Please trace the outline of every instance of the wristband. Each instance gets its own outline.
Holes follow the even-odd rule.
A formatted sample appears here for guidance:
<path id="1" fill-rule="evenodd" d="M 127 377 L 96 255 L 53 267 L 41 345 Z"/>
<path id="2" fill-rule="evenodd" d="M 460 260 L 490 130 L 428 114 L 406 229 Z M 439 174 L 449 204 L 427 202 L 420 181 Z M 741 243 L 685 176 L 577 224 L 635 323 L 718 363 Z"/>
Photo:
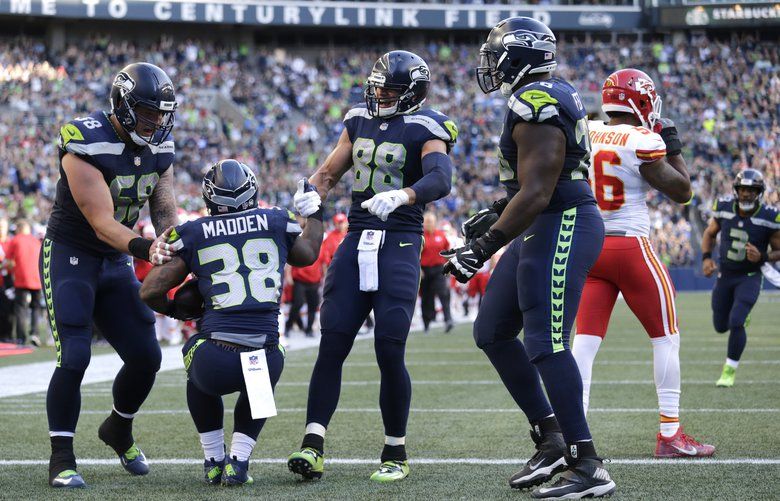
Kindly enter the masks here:
<path id="1" fill-rule="evenodd" d="M 763 264 L 767 262 L 769 259 L 768 252 L 764 251 L 762 251 L 761 254 L 759 264 Z"/>
<path id="2" fill-rule="evenodd" d="M 682 205 L 686 206 L 691 204 L 693 201 L 695 197 L 695 193 L 692 192 L 692 194 L 690 198 L 687 202 L 683 203 Z"/>
<path id="3" fill-rule="evenodd" d="M 501 230 L 491 229 L 476 241 L 477 243 L 484 253 L 486 258 L 488 258 L 494 254 L 504 246 L 507 242 L 506 236 Z"/>
<path id="4" fill-rule="evenodd" d="M 712 259 L 712 252 L 703 252 L 702 255 L 702 261 L 706 260 L 707 259 Z"/>
<path id="5" fill-rule="evenodd" d="M 500 216 L 503 212 L 504 210 L 507 206 L 509 202 L 508 198 L 503 198 L 494 202 L 493 202 L 492 206 L 494 211 Z"/>
<path id="6" fill-rule="evenodd" d="M 310 215 L 307 219 L 315 219 L 321 222 L 323 222 L 323 210 L 322 205 L 316 212 Z"/>
<path id="7" fill-rule="evenodd" d="M 136 237 L 128 242 L 128 249 L 131 255 L 137 258 L 142 260 L 149 261 L 149 251 L 154 241 L 146 239 L 142 237 Z"/>

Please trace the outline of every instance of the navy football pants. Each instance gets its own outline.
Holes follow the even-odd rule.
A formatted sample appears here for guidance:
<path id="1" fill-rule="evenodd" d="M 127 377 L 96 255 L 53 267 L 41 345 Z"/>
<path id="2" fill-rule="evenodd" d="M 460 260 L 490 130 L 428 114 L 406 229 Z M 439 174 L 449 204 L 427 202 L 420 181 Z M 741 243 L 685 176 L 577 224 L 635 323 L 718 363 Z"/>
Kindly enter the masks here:
<path id="1" fill-rule="evenodd" d="M 579 372 L 569 349 L 569 335 L 578 310 L 579 302 L 588 272 L 600 254 L 604 237 L 603 221 L 595 205 L 583 205 L 558 213 L 540 214 L 526 232 L 511 242 L 492 273 L 473 330 L 476 345 L 485 352 L 512 396 L 532 423 L 555 412 L 565 438 L 569 443 L 590 438 L 582 407 L 582 388 Z M 544 381 L 552 408 L 546 398 L 539 382 L 539 374 Z M 520 329 L 524 329 L 524 344 L 517 339 Z"/>
<path id="2" fill-rule="evenodd" d="M 40 262 L 42 280 L 48 313 L 57 353 L 57 365 L 47 393 L 47 410 L 50 432 L 75 433 L 80 409 L 80 383 L 90 360 L 93 322 L 125 363 L 117 374 L 113 387 L 114 406 L 120 413 L 135 414 L 150 392 L 161 361 L 160 347 L 156 339 L 153 312 L 139 299 L 140 284 L 135 276 L 131 258 L 125 254 L 110 258 L 101 258 L 64 244 L 44 239 Z"/>
<path id="3" fill-rule="evenodd" d="M 420 278 L 420 258 L 422 239 L 421 234 L 410 232 L 386 232 L 384 242 L 378 253 L 379 291 L 363 292 L 359 290 L 358 245 L 361 232 L 349 232 L 339 247 L 329 268 L 325 279 L 321 317 L 322 338 L 317 359 L 310 382 L 307 412 L 307 423 L 318 423 L 327 427 L 338 403 L 340 391 L 342 367 L 360 328 L 373 308 L 375 316 L 375 351 L 381 375 L 380 404 L 386 436 L 405 437 L 411 396 L 411 383 L 404 362 L 405 347 L 416 302 Z"/>
<path id="4" fill-rule="evenodd" d="M 716 282 L 712 295 L 713 324 L 716 331 L 722 333 L 730 330 L 727 353 L 728 359 L 739 361 L 747 343 L 746 328 L 750 313 L 758 298 L 762 286 L 763 276 L 760 271 L 750 274 L 721 272 Z"/>

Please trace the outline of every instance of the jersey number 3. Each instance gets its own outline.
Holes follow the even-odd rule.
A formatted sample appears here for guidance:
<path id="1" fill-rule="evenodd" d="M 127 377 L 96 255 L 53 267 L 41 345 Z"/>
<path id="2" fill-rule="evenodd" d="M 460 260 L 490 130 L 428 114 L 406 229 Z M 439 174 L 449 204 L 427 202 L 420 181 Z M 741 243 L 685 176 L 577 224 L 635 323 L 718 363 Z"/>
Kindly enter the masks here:
<path id="1" fill-rule="evenodd" d="M 237 248 L 227 242 L 198 250 L 198 258 L 201 266 L 221 260 L 223 267 L 211 275 L 212 285 L 224 284 L 228 287 L 225 293 L 211 295 L 213 309 L 222 309 L 242 305 L 250 295 L 258 302 L 277 302 L 281 283 L 281 276 L 279 272 L 279 261 L 278 246 L 272 238 L 257 238 L 246 241 L 242 248 L 240 258 Z M 237 272 L 241 264 L 250 269 L 248 275 Z"/>
<path id="2" fill-rule="evenodd" d="M 625 203 L 624 192 L 624 183 L 619 177 L 611 175 L 605 174 L 606 166 L 621 166 L 621 159 L 615 151 L 609 150 L 600 150 L 593 157 L 593 163 L 594 179 L 592 180 L 594 193 L 600 209 L 606 211 L 614 211 L 619 209 Z"/>

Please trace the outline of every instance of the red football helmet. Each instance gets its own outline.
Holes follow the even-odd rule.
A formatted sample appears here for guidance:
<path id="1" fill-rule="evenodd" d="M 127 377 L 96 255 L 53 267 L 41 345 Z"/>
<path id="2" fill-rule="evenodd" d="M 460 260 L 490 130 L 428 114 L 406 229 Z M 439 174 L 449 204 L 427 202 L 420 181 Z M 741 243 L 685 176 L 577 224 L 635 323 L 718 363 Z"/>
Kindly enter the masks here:
<path id="1" fill-rule="evenodd" d="M 606 80 L 602 89 L 602 109 L 605 113 L 612 112 L 623 112 L 632 114 L 639 119 L 643 126 L 651 131 L 661 115 L 662 99 L 658 96 L 653 80 L 645 73 L 639 70 L 629 68 L 614 72 Z"/>

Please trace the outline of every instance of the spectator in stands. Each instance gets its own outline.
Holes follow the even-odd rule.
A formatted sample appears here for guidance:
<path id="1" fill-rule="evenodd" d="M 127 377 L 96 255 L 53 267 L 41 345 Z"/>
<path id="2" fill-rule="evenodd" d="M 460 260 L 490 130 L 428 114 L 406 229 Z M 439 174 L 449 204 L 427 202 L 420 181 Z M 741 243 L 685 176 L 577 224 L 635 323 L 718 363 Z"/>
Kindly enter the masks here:
<path id="1" fill-rule="evenodd" d="M 42 288 L 38 269 L 41 245 L 41 240 L 32 235 L 32 229 L 29 221 L 23 220 L 17 224 L 17 233 L 10 241 L 8 248 L 7 260 L 11 263 L 15 295 L 14 300 L 14 313 L 16 324 L 16 342 L 20 345 L 34 344 L 39 347 L 41 343 L 37 334 L 38 320 L 40 313 L 41 290 Z"/>

